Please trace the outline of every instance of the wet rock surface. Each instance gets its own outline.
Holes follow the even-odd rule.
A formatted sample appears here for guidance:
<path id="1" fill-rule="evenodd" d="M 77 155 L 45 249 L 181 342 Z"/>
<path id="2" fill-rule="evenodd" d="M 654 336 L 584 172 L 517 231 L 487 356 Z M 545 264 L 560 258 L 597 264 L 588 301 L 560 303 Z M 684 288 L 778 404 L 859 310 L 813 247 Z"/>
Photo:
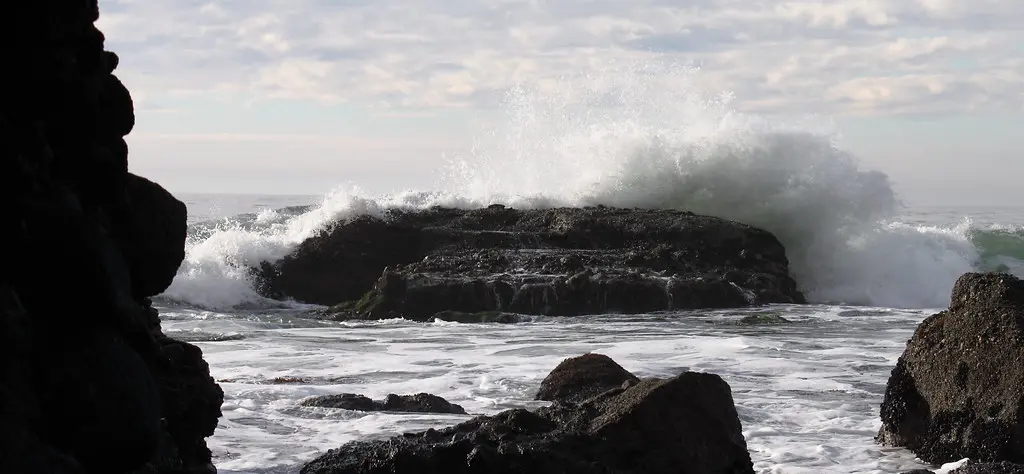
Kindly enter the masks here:
<path id="1" fill-rule="evenodd" d="M 292 254 L 273 264 L 266 262 L 253 272 L 258 287 L 265 296 L 335 306 L 326 313 L 337 319 L 375 319 L 397 317 L 428 321 L 438 314 L 477 314 L 489 312 L 563 316 L 609 313 L 637 313 L 678 309 L 741 307 L 757 304 L 805 302 L 790 275 L 784 247 L 767 231 L 716 218 L 669 210 L 618 209 L 605 207 L 522 210 L 493 206 L 484 209 L 466 210 L 439 208 L 413 212 L 390 210 L 380 217 L 363 216 L 343 222 L 302 243 Z"/>
<path id="2" fill-rule="evenodd" d="M 299 405 L 306 407 L 331 408 L 371 412 L 376 411 L 418 413 L 467 414 L 461 406 L 449 402 L 443 398 L 432 394 L 422 393 L 411 395 L 402 395 L 390 394 L 382 401 L 376 401 L 362 395 L 347 393 L 335 395 L 319 396 L 304 400 Z"/>
<path id="3" fill-rule="evenodd" d="M 534 411 L 513 409 L 491 416 L 481 416 L 449 428 L 407 434 L 386 440 L 353 442 L 328 452 L 307 464 L 301 472 L 305 474 L 380 473 L 420 473 L 443 472 L 512 474 L 527 473 L 562 473 L 597 474 L 638 473 L 709 474 L 754 472 L 728 384 L 715 374 L 685 372 L 674 378 L 642 380 L 604 391 L 579 403 L 556 401 L 550 406 Z M 586 382 L 563 384 L 580 390 L 565 390 L 565 395 L 578 396 L 585 392 L 598 392 L 598 388 L 585 389 Z M 597 360 L 592 354 L 581 358 L 580 366 L 592 364 Z M 599 389 L 607 384 L 597 379 Z M 566 373 L 567 362 L 563 362 L 562 373 Z"/>
<path id="4" fill-rule="evenodd" d="M 919 325 L 891 374 L 881 408 L 882 427 L 876 440 L 883 444 L 910 448 L 922 460 L 936 465 L 968 458 L 976 461 L 1024 463 L 1024 282 L 1012 275 L 967 273 L 958 280 L 953 290 L 949 309 L 929 317 Z"/>
<path id="5" fill-rule="evenodd" d="M 93 24 L 100 17 L 96 0 L 68 1 L 38 0 L 5 5 L 6 26 L 0 30 L 6 63 L 12 68 L 0 76 L 0 201 L 4 216 L 0 226 L 7 252 L 0 270 L 0 441 L 0 472 L 25 474 L 106 473 L 215 473 L 205 441 L 215 430 L 223 397 L 197 347 L 165 337 L 149 297 L 166 290 L 184 257 L 186 206 L 157 184 L 127 172 L 128 149 L 124 138 L 135 125 L 133 103 L 127 88 L 112 74 L 120 61 L 114 53 L 104 51 L 104 36 Z"/>
<path id="6" fill-rule="evenodd" d="M 638 378 L 626 370 L 613 360 L 605 355 L 591 353 L 564 360 L 543 380 L 536 396 L 536 400 L 567 402 L 578 403 L 609 390 L 620 388 L 625 388 L 640 382 Z"/>

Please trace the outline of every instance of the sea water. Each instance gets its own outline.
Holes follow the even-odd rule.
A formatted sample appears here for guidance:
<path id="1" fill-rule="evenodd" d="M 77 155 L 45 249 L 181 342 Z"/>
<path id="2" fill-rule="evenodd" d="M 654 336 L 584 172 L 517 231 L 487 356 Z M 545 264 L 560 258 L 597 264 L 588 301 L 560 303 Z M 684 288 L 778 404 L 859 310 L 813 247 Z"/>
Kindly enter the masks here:
<path id="1" fill-rule="evenodd" d="M 349 392 L 380 398 L 388 394 L 435 393 L 475 414 L 491 414 L 509 408 L 543 406 L 532 400 L 542 378 L 562 359 L 588 352 L 604 353 L 641 377 L 669 377 L 686 370 L 718 373 L 730 384 L 757 473 L 890 473 L 923 467 L 908 450 L 878 447 L 872 439 L 880 427 L 879 410 L 888 376 L 918 322 L 946 305 L 955 279 L 968 270 L 999 270 L 1024 275 L 1024 208 L 904 206 L 885 175 L 865 168 L 837 144 L 835 131 L 801 124 L 781 124 L 733 112 L 728 94 L 707 95 L 693 89 L 689 68 L 648 65 L 615 70 L 601 76 L 569 79 L 542 90 L 521 87 L 510 90 L 505 102 L 506 121 L 477 135 L 470 154 L 452 156 L 428 190 L 374 195 L 344 188 L 324 196 L 181 195 L 190 211 L 187 256 L 170 288 L 156 299 L 166 333 L 199 345 L 226 394 L 220 426 L 209 441 L 221 473 L 292 473 L 318 454 L 352 440 L 377 438 L 456 423 L 466 418 L 448 415 L 364 413 L 297 406 L 304 397 Z M 596 205 L 684 209 L 731 219 L 768 229 L 786 246 L 792 273 L 812 304 L 715 311 L 689 311 L 641 315 L 601 315 L 567 318 L 540 317 L 515 325 L 407 322 L 403 320 L 337 323 L 302 318 L 313 306 L 262 299 L 248 282 L 247 266 L 283 257 L 300 242 L 336 221 L 396 207 L 414 209 L 438 205 L 472 208 L 494 203 L 525 207 Z M 743 317 L 769 312 L 776 323 L 748 324 Z"/>

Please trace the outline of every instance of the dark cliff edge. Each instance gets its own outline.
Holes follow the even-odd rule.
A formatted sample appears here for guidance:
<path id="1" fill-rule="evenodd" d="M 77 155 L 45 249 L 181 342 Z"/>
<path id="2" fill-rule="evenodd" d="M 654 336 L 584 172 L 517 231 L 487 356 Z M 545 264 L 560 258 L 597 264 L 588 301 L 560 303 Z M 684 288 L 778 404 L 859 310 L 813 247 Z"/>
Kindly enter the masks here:
<path id="1" fill-rule="evenodd" d="M 333 319 L 378 319 L 398 317 L 427 321 L 444 314 L 483 315 L 463 319 L 486 321 L 506 313 L 559 316 L 611 313 L 639 313 L 668 310 L 741 307 L 772 303 L 801 303 L 805 301 L 790 274 L 784 246 L 769 232 L 731 221 L 674 210 L 625 209 L 601 207 L 519 210 L 496 205 L 481 209 L 467 210 L 436 208 L 419 211 L 390 210 L 381 216 L 363 216 L 343 221 L 300 244 L 288 257 L 253 270 L 258 288 L 267 297 L 334 306 L 326 312 Z"/>
<path id="2" fill-rule="evenodd" d="M 93 24 L 100 17 L 96 0 L 35 0 L 5 5 L 1 37 L 6 67 L 0 77 L 0 233 L 5 253 L 0 276 L 0 472 L 26 474 L 113 473 L 215 473 L 205 441 L 216 428 L 223 396 L 197 346 L 163 336 L 158 315 L 148 298 L 168 288 L 184 256 L 186 206 L 157 184 L 128 173 L 126 136 L 135 125 L 134 105 L 126 87 L 112 74 L 119 62 L 116 54 L 104 50 L 104 36 Z"/>

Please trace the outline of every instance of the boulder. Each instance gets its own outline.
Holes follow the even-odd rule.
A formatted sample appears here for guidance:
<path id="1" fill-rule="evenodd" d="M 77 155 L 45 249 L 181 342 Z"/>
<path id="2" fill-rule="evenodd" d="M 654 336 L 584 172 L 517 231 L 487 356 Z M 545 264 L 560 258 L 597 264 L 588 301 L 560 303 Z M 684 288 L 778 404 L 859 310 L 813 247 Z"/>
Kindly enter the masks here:
<path id="1" fill-rule="evenodd" d="M 445 429 L 406 434 L 386 440 L 352 442 L 324 454 L 303 467 L 302 474 L 390 474 L 445 472 L 509 474 L 529 473 L 620 474 L 688 474 L 754 473 L 729 386 L 715 374 L 685 372 L 673 378 L 643 380 L 632 385 L 604 391 L 580 403 L 557 402 L 533 412 L 522 409 L 513 409 L 491 416 L 481 416 Z"/>
<path id="2" fill-rule="evenodd" d="M 96 473 L 199 474 L 216 472 L 205 440 L 216 427 L 223 397 L 198 347 L 168 338 L 161 330 L 159 316 L 148 298 L 167 289 L 185 255 L 186 207 L 159 185 L 127 172 L 128 147 L 123 137 L 134 128 L 135 115 L 129 90 L 112 74 L 119 62 L 117 56 L 104 50 L 104 35 L 94 26 L 99 14 L 97 0 L 37 0 L 5 4 L 6 25 L 0 31 L 8 69 L 0 77 L 0 201 L 4 214 L 0 227 L 8 253 L 0 270 L 0 442 L 0 472 L 26 474 L 91 474 Z"/>
<path id="3" fill-rule="evenodd" d="M 425 393 L 420 393 L 413 395 L 401 395 L 389 394 L 385 399 L 382 405 L 383 411 L 399 412 L 467 414 L 461 406 L 449 402 L 443 398 L 438 396 Z"/>
<path id="4" fill-rule="evenodd" d="M 507 313 L 562 316 L 608 313 L 639 313 L 678 309 L 739 307 L 770 303 L 802 303 L 805 299 L 790 276 L 784 247 L 768 232 L 726 220 L 679 211 L 598 207 L 521 210 L 492 206 L 484 209 L 466 210 L 438 208 L 412 212 L 392 209 L 381 216 L 363 216 L 340 222 L 300 244 L 293 253 L 274 263 L 265 262 L 252 271 L 260 293 L 273 298 L 289 298 L 308 303 L 334 306 L 326 313 L 337 319 L 373 319 L 401 317 L 425 322 L 437 314 L 466 313 Z"/>
<path id="5" fill-rule="evenodd" d="M 543 380 L 535 398 L 539 400 L 578 403 L 611 389 L 622 388 L 641 382 L 638 378 L 623 368 L 612 359 L 604 355 L 592 353 L 564 360 Z"/>
<path id="6" fill-rule="evenodd" d="M 313 397 L 302 401 L 299 406 L 323 408 L 332 408 L 359 411 L 375 411 L 415 413 L 466 414 L 465 410 L 460 406 L 449 402 L 443 398 L 432 394 L 422 393 L 411 395 L 402 395 L 390 394 L 382 401 L 376 401 L 361 395 L 347 393 L 343 394 Z"/>
<path id="7" fill-rule="evenodd" d="M 906 447 L 927 463 L 940 464 L 967 458 L 981 462 L 1009 461 L 1024 464 L 1024 282 L 1012 275 L 967 273 L 956 282 L 948 309 L 925 319 L 918 327 L 891 374 L 881 408 L 882 427 L 876 440 L 885 445 Z"/>

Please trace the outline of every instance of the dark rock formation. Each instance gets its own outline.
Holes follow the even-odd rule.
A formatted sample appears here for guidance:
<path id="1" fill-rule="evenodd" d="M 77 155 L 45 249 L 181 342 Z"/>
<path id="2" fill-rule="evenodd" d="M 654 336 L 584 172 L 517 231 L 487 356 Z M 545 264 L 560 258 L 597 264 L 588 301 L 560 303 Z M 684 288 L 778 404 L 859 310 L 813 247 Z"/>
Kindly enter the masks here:
<path id="1" fill-rule="evenodd" d="M 466 414 L 465 410 L 460 406 L 449 402 L 443 398 L 432 394 L 422 393 L 411 395 L 403 395 L 389 394 L 384 401 L 375 401 L 367 397 L 357 394 L 345 393 L 346 394 L 319 396 L 304 400 L 299 405 L 307 407 L 332 408 L 360 411 L 377 411 L 419 413 Z"/>
<path id="2" fill-rule="evenodd" d="M 688 372 L 667 380 L 644 380 L 630 386 L 606 391 L 579 404 L 556 401 L 553 405 L 534 412 L 521 409 L 509 410 L 493 416 L 482 416 L 449 428 L 399 436 L 388 440 L 353 442 L 330 451 L 309 463 L 301 470 L 302 474 L 457 473 L 518 474 L 522 473 L 625 474 L 713 474 L 754 473 L 728 385 L 717 375 Z"/>
<path id="3" fill-rule="evenodd" d="M 0 227 L 6 254 L 0 270 L 0 429 L 0 472 L 26 474 L 115 473 L 215 473 L 205 441 L 216 426 L 223 397 L 197 347 L 165 337 L 148 298 L 167 289 L 184 257 L 186 207 L 157 184 L 127 173 L 128 150 L 124 137 L 133 129 L 135 117 L 130 93 L 112 73 L 119 63 L 116 54 L 104 51 L 104 35 L 93 26 L 99 15 L 96 0 L 36 0 L 5 5 L 5 25 L 0 32 L 7 69 L 0 76 Z"/>
<path id="4" fill-rule="evenodd" d="M 967 273 L 960 278 L 953 289 L 949 309 L 929 317 L 919 325 L 892 373 L 881 408 L 882 427 L 877 440 L 883 444 L 907 447 L 925 462 L 940 464 L 967 458 L 982 462 L 1007 461 L 1024 464 L 1024 282 L 1011 275 Z"/>
<path id="5" fill-rule="evenodd" d="M 604 355 L 593 353 L 564 360 L 542 381 L 541 386 L 535 397 L 539 400 L 578 403 L 611 389 L 624 388 L 640 382 L 638 378 L 623 368 L 612 359 Z"/>
<path id="6" fill-rule="evenodd" d="M 677 211 L 603 208 L 519 210 L 493 206 L 469 211 L 439 208 L 416 212 L 391 210 L 382 218 L 364 216 L 343 222 L 301 244 L 291 255 L 273 264 L 265 263 L 254 272 L 260 291 L 267 296 L 335 306 L 329 313 L 342 318 L 383 318 L 399 316 L 423 321 L 445 312 L 473 313 L 490 312 L 553 315 L 648 312 L 675 309 L 741 307 L 754 304 L 804 302 L 789 273 L 784 247 L 768 232 L 721 219 Z"/>

